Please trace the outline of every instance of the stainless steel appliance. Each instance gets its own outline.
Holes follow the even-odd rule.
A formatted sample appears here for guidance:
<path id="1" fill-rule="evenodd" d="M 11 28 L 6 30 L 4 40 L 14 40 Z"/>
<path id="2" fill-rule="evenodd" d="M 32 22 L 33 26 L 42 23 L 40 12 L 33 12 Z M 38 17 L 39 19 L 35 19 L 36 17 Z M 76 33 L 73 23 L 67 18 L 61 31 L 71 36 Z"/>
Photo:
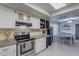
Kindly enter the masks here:
<path id="1" fill-rule="evenodd" d="M 16 23 L 16 26 L 24 26 L 22 25 L 29 27 L 33 26 L 32 25 L 32 23 L 29 23 L 20 21 L 16 21 L 15 25 Z"/>
<path id="2" fill-rule="evenodd" d="M 14 35 L 17 42 L 17 48 L 16 46 L 17 50 L 17 56 L 22 56 L 31 55 L 31 56 L 35 55 L 34 44 L 34 39 L 33 38 L 31 39 L 30 37 L 30 33 L 20 32 L 16 32 L 15 35 Z"/>
<path id="3" fill-rule="evenodd" d="M 48 35 L 46 39 L 46 47 L 50 46 L 51 44 L 52 46 L 53 40 L 53 31 L 52 33 L 53 29 L 52 28 L 48 28 L 50 29 L 47 29 L 47 35 Z"/>

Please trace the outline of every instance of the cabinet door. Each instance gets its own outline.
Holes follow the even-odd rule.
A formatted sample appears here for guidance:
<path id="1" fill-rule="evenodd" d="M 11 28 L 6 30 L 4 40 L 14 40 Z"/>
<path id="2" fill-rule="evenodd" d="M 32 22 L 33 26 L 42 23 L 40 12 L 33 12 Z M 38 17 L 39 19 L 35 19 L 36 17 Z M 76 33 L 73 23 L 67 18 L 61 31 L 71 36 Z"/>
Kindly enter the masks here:
<path id="1" fill-rule="evenodd" d="M 44 37 L 45 38 L 36 39 L 35 44 L 36 42 L 36 53 L 40 52 L 46 48 L 46 38 Z"/>
<path id="2" fill-rule="evenodd" d="M 49 28 L 49 21 L 46 21 L 46 28 Z"/>
<path id="3" fill-rule="evenodd" d="M 9 46 L 0 48 L 0 56 L 16 56 L 16 45 L 13 45 Z"/>
<path id="4" fill-rule="evenodd" d="M 35 42 L 36 44 L 35 45 L 36 53 L 40 52 L 41 45 L 39 44 L 41 44 L 40 41 L 41 43 L 40 39 L 36 39 Z"/>
<path id="5" fill-rule="evenodd" d="M 45 29 L 45 20 L 44 19 L 40 19 L 40 27 L 41 29 Z"/>
<path id="6" fill-rule="evenodd" d="M 0 6 L 0 28 L 15 28 L 15 14 L 14 10 L 6 8 L 7 7 Z"/>
<path id="7" fill-rule="evenodd" d="M 31 16 L 27 15 L 24 15 L 24 21 L 28 23 L 31 23 Z"/>
<path id="8" fill-rule="evenodd" d="M 43 37 L 41 40 L 42 44 L 41 42 L 41 48 L 42 50 L 46 48 L 46 37 Z"/>
<path id="9" fill-rule="evenodd" d="M 36 17 L 32 17 L 31 21 L 32 25 L 32 28 L 36 28 L 39 29 L 40 27 L 40 19 Z"/>
<path id="10" fill-rule="evenodd" d="M 16 20 L 19 21 L 24 21 L 24 14 L 22 12 L 16 11 Z"/>

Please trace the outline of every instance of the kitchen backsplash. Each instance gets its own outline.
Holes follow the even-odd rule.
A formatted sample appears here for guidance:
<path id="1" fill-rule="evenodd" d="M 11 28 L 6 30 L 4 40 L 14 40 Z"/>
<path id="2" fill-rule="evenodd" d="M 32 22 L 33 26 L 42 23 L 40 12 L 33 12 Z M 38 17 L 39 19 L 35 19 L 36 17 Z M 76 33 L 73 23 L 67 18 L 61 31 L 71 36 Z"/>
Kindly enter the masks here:
<path id="1" fill-rule="evenodd" d="M 0 40 L 7 40 L 14 39 L 14 33 L 17 32 L 23 32 L 21 31 L 27 32 L 27 30 L 23 29 L 25 30 L 19 29 L 14 29 L 16 30 L 10 29 L 0 29 Z"/>
<path id="2" fill-rule="evenodd" d="M 32 32 L 30 33 L 31 37 L 39 36 L 42 35 L 42 31 L 39 29 L 33 29 L 29 32 Z"/>
<path id="3" fill-rule="evenodd" d="M 7 40 L 14 39 L 14 33 L 18 31 L 19 32 L 24 31 L 25 32 L 30 31 L 26 29 L 22 30 L 18 29 L 14 30 L 10 29 L 0 29 L 0 40 Z M 42 35 L 42 31 L 39 29 L 31 29 L 30 32 L 31 37 L 39 36 Z"/>
<path id="4" fill-rule="evenodd" d="M 15 38 L 12 36 L 15 34 L 12 34 L 16 31 L 15 30 L 7 29 L 1 29 L 0 32 L 0 40 L 7 40 Z"/>

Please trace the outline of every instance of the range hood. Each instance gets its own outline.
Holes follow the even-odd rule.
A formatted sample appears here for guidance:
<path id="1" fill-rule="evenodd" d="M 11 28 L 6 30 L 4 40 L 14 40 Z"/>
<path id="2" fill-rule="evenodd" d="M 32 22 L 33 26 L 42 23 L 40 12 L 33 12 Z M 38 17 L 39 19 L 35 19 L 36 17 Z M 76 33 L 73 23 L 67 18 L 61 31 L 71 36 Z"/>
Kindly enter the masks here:
<path id="1" fill-rule="evenodd" d="M 30 27 L 32 26 L 32 23 L 23 22 L 17 21 L 16 22 L 16 26 L 23 26 L 21 25 L 25 26 Z"/>

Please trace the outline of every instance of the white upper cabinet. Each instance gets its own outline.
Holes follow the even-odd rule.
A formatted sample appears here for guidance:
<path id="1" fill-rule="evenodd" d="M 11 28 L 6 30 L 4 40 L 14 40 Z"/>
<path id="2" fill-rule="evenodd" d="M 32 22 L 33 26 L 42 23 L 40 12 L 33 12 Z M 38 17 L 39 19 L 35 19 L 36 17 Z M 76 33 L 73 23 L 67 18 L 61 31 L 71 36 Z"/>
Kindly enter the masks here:
<path id="1" fill-rule="evenodd" d="M 29 22 L 27 23 L 31 22 L 31 16 L 28 15 L 22 12 L 17 11 L 16 13 L 17 15 L 17 21 L 25 22 Z"/>
<path id="2" fill-rule="evenodd" d="M 31 18 L 32 28 L 40 29 L 40 18 L 36 17 L 31 16 L 33 17 Z"/>
<path id="3" fill-rule="evenodd" d="M 24 21 L 28 23 L 31 23 L 31 16 L 27 15 L 24 15 Z"/>
<path id="4" fill-rule="evenodd" d="M 0 28 L 15 28 L 15 11 L 11 9 L 1 6 L 0 7 Z"/>
<path id="5" fill-rule="evenodd" d="M 32 23 L 32 26 L 30 28 L 36 29 L 40 29 L 40 18 L 36 17 L 29 15 L 31 16 L 27 15 L 24 15 L 24 21 L 29 22 L 27 23 Z"/>
<path id="6" fill-rule="evenodd" d="M 19 13 L 18 14 L 18 20 L 24 20 L 23 14 Z"/>
<path id="7" fill-rule="evenodd" d="M 32 23 L 32 26 L 30 28 L 36 29 L 40 29 L 40 18 L 30 15 L 24 14 L 26 13 L 20 12 L 18 10 L 17 15 L 17 21 L 25 22 L 30 23 Z"/>
<path id="8" fill-rule="evenodd" d="M 24 14 L 21 12 L 16 11 L 16 20 L 19 21 L 24 21 Z"/>

